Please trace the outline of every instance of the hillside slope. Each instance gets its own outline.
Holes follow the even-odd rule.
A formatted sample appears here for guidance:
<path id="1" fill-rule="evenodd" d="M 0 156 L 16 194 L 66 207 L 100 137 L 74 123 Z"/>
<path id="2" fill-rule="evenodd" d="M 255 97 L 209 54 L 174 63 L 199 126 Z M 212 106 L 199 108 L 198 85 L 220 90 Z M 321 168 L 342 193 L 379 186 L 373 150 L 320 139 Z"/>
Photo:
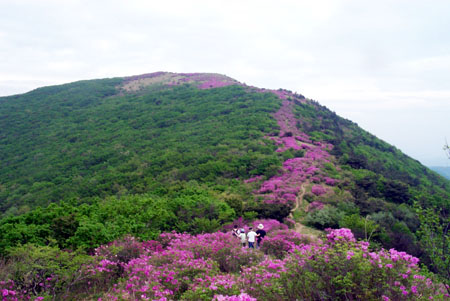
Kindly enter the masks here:
<path id="1" fill-rule="evenodd" d="M 0 250 L 19 243 L 34 242 L 43 245 L 54 239 L 60 247 L 94 247 L 128 233 L 149 239 L 165 229 L 192 232 L 212 231 L 240 216 L 247 218 L 273 218 L 283 221 L 294 207 L 296 198 L 301 190 L 305 201 L 293 215 L 296 221 L 318 229 L 342 227 L 351 228 L 358 238 L 373 234 L 372 239 L 388 248 L 393 247 L 417 255 L 422 254 L 414 234 L 419 224 L 412 207 L 415 200 L 424 207 L 435 206 L 448 213 L 450 205 L 450 183 L 415 160 L 312 100 L 286 90 L 268 90 L 247 86 L 225 76 L 216 74 L 180 74 L 160 72 L 133 77 L 86 81 L 38 89 L 25 94 L 0 98 L 0 204 L 3 218 L 0 222 Z"/>

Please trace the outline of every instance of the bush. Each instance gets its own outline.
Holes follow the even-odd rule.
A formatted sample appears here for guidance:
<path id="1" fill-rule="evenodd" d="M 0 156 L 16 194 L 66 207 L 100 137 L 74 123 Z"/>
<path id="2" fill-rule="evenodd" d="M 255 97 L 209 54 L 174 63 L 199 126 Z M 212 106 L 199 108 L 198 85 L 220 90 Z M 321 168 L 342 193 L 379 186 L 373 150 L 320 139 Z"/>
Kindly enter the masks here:
<path id="1" fill-rule="evenodd" d="M 318 196 L 322 195 L 326 193 L 326 190 L 320 185 L 314 185 L 311 189 L 311 191 L 314 195 Z"/>
<path id="2" fill-rule="evenodd" d="M 145 244 L 138 241 L 132 236 L 127 235 L 121 239 L 116 240 L 106 245 L 103 245 L 95 249 L 95 256 L 100 258 L 102 260 L 106 260 L 110 262 L 110 266 L 115 264 L 116 266 L 114 270 L 117 278 L 122 276 L 124 271 L 125 265 L 131 260 L 139 257 L 143 254 L 148 252 L 148 249 L 144 247 L 151 244 L 148 242 Z M 160 243 L 154 242 L 158 245 Z"/>
<path id="3" fill-rule="evenodd" d="M 264 202 L 260 202 L 255 208 L 252 208 L 252 210 L 257 212 L 258 214 L 258 218 L 271 219 L 275 219 L 281 222 L 282 222 L 283 219 L 289 215 L 291 207 L 289 205 L 285 204 L 278 203 L 270 204 Z"/>
<path id="4" fill-rule="evenodd" d="M 343 218 L 344 214 L 336 208 L 331 206 L 325 206 L 320 210 L 316 210 L 308 213 L 305 219 L 305 223 L 309 226 L 311 226 L 322 230 L 326 228 L 337 228 L 339 225 L 339 221 Z"/>
<path id="5" fill-rule="evenodd" d="M 74 252 L 70 253 L 60 250 L 56 247 L 46 246 L 36 246 L 28 243 L 27 245 L 15 247 L 8 250 L 8 260 L 6 264 L 3 268 L 2 276 L 13 284 L 14 290 L 20 295 L 24 296 L 28 295 L 39 296 L 46 295 L 54 297 L 71 292 L 86 293 L 90 289 L 88 282 L 91 278 L 88 268 L 95 261 L 91 257 Z"/>
<path id="6" fill-rule="evenodd" d="M 344 217 L 340 220 L 339 225 L 342 228 L 347 228 L 351 229 L 357 239 L 363 239 L 370 240 L 371 236 L 372 238 L 380 225 L 377 224 L 368 218 L 370 217 L 363 218 L 358 214 L 353 214 Z"/>
<path id="7" fill-rule="evenodd" d="M 290 230 L 280 230 L 269 233 L 262 241 L 261 249 L 265 254 L 273 256 L 276 258 L 281 259 L 289 252 L 293 250 L 296 246 L 311 242 L 310 241 L 310 238 Z"/>
<path id="8" fill-rule="evenodd" d="M 332 230 L 327 236 L 328 241 L 323 245 L 310 246 L 306 245 L 302 248 L 297 248 L 285 262 L 286 273 L 282 273 L 278 282 L 285 290 L 284 299 L 335 300 L 415 300 L 421 298 L 444 298 L 445 293 L 443 286 L 436 284 L 430 279 L 420 274 L 418 266 L 418 259 L 405 253 L 394 250 L 374 252 L 369 251 L 367 242 L 356 242 L 349 229 Z"/>

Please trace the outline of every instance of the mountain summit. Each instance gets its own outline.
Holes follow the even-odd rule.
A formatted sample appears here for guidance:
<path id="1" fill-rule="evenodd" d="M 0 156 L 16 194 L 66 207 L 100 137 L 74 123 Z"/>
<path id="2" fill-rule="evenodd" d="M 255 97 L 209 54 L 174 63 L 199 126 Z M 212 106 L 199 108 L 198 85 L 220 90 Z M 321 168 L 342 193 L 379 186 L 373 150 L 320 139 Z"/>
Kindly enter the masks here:
<path id="1" fill-rule="evenodd" d="M 241 84 L 237 81 L 224 75 L 212 73 L 180 73 L 158 72 L 135 76 L 127 77 L 121 87 L 124 90 L 130 92 L 137 91 L 148 86 L 155 85 L 159 85 L 174 86 L 189 83 L 196 84 L 199 89 L 214 88 L 227 86 L 235 84 L 239 85 Z"/>

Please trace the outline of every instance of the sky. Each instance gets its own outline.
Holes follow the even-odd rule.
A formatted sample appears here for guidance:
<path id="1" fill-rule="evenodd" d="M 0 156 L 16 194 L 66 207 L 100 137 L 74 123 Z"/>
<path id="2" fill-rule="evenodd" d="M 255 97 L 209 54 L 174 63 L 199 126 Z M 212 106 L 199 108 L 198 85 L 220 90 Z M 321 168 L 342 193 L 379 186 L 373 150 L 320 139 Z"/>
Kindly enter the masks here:
<path id="1" fill-rule="evenodd" d="M 38 87 L 60 84 L 78 80 L 135 75 L 159 71 L 182 72 L 210 72 L 224 74 L 249 85 L 275 89 L 282 88 L 297 92 L 320 103 L 428 166 L 450 166 L 450 162 L 443 150 L 446 139 L 450 140 L 450 1 L 384 0 L 374 1 L 356 0 L 302 1 L 190 0 L 105 1 L 59 0 L 0 0 L 0 97 L 26 92 Z"/>

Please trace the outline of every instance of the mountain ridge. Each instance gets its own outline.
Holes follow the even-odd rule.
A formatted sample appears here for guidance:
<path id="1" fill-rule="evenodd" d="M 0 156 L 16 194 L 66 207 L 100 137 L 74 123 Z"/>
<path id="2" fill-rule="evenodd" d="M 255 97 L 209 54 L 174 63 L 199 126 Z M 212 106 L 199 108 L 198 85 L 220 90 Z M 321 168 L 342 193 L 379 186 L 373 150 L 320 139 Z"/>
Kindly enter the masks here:
<path id="1" fill-rule="evenodd" d="M 256 88 L 219 74 L 157 72 L 138 76 L 84 81 L 36 89 L 25 94 L 0 98 L 0 257 L 5 260 L 0 283 L 3 296 L 68 298 L 143 299 L 164 297 L 187 300 L 274 300 L 304 298 L 335 300 L 339 299 L 378 298 L 398 300 L 407 295 L 413 298 L 417 295 L 444 298 L 446 286 L 445 254 L 439 262 L 427 246 L 430 237 L 440 237 L 439 227 L 450 211 L 450 182 L 390 145 L 314 101 L 292 91 Z M 260 250 L 248 249 L 227 232 L 235 225 L 247 231 L 262 224 L 267 231 Z M 425 272 L 418 267 L 419 259 L 429 269 Z M 430 221 L 437 221 L 430 231 Z"/>
<path id="2" fill-rule="evenodd" d="M 171 204 L 167 214 L 172 214 L 185 223 L 176 225 L 175 219 L 162 228 L 150 228 L 149 232 L 174 228 L 180 231 L 197 231 L 196 227 L 213 229 L 237 216 L 284 219 L 290 214 L 302 183 L 306 183 L 303 206 L 292 214 L 297 221 L 318 229 L 343 225 L 352 229 L 358 238 L 364 235 L 361 221 L 369 216 L 380 230 L 375 237 L 383 245 L 419 254 L 414 234 L 418 226 L 412 206 L 416 202 L 425 207 L 436 206 L 447 212 L 449 205 L 449 182 L 442 179 L 413 159 L 316 102 L 288 90 L 272 90 L 248 86 L 226 76 L 212 73 L 183 73 L 157 72 L 137 76 L 85 81 L 33 90 L 25 94 L 0 99 L 0 126 L 5 131 L 0 137 L 0 158 L 3 164 L 0 174 L 0 205 L 7 225 L 10 221 L 9 216 L 34 213 L 34 208 L 62 201 L 71 204 L 96 204 L 112 198 L 130 198 L 150 194 L 150 198 L 172 198 L 194 198 L 198 207 L 203 202 L 216 208 L 204 220 L 200 220 L 203 213 L 184 216 L 191 208 Z M 61 246 L 74 244 L 70 237 L 60 241 Z M 77 220 L 78 225 L 71 235 L 75 235 L 81 220 Z"/>

